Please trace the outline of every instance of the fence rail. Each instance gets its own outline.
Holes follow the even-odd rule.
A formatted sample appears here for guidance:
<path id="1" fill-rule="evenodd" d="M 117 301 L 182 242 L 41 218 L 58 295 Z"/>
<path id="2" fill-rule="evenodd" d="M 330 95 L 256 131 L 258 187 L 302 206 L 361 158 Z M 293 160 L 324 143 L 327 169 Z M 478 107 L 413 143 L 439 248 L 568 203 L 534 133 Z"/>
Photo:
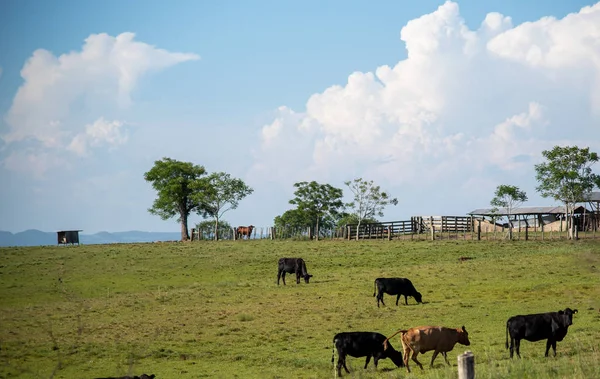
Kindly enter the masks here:
<path id="1" fill-rule="evenodd" d="M 375 223 L 351 224 L 341 227 L 320 229 L 317 236 L 314 230 L 308 227 L 304 228 L 277 228 L 272 226 L 262 227 L 255 227 L 249 239 L 290 239 L 301 240 L 324 239 L 367 240 L 374 239 L 391 240 L 400 239 L 443 240 L 447 239 L 482 240 L 501 240 L 509 238 L 508 227 L 487 222 L 482 219 L 471 216 L 414 216 L 409 220 L 404 220 Z M 531 226 L 518 226 L 513 228 L 512 236 L 514 240 L 540 240 L 569 239 L 569 232 L 565 230 L 545 230 L 543 225 L 534 224 Z M 575 238 L 579 239 L 600 238 L 600 231 L 595 228 L 585 231 L 580 231 L 576 227 Z M 192 229 L 192 240 L 214 240 L 214 232 L 204 232 Z M 235 234 L 234 229 L 219 229 L 219 239 L 229 240 L 243 239 Z"/>

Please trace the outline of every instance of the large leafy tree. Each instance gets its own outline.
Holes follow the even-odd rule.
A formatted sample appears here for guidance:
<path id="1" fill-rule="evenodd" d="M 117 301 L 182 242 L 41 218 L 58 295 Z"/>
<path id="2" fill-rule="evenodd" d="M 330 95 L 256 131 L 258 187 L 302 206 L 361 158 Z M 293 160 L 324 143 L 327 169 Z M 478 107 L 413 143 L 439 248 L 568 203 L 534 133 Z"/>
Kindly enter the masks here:
<path id="1" fill-rule="evenodd" d="M 193 189 L 197 190 L 191 197 L 201 205 L 201 212 L 204 218 L 209 217 L 214 220 L 214 239 L 218 240 L 219 221 L 225 212 L 238 207 L 240 201 L 254 191 L 253 189 L 248 186 L 240 179 L 232 178 L 231 175 L 223 172 L 218 172 L 212 174 L 200 181 L 194 182 Z"/>
<path id="2" fill-rule="evenodd" d="M 292 209 L 288 210 L 281 215 L 274 218 L 274 224 L 275 228 L 279 231 L 279 235 L 284 235 L 280 233 L 286 232 L 285 233 L 284 237 L 288 237 L 292 236 L 293 231 L 295 231 L 309 227 L 312 225 L 312 221 L 309 215 L 305 212 L 301 211 L 298 209 Z"/>
<path id="3" fill-rule="evenodd" d="M 349 187 L 354 196 L 354 200 L 346 205 L 352 210 L 352 212 L 358 221 L 357 231 L 364 219 L 371 219 L 376 216 L 383 217 L 383 211 L 387 205 L 397 205 L 398 201 L 396 198 L 391 198 L 387 192 L 381 190 L 379 186 L 375 185 L 373 181 L 368 181 L 361 178 L 357 178 L 351 181 L 346 181 L 345 185 Z M 356 236 L 357 241 L 359 237 L 359 233 L 358 232 Z"/>
<path id="4" fill-rule="evenodd" d="M 155 200 L 152 207 L 147 210 L 152 214 L 157 215 L 162 219 L 167 220 L 176 216 L 177 220 L 181 225 L 181 239 L 185 241 L 189 239 L 188 227 L 188 218 L 191 212 L 199 212 L 201 209 L 201 204 L 197 201 L 193 195 L 201 183 L 206 172 L 204 167 L 187 162 L 183 162 L 164 157 L 163 159 L 155 161 L 154 165 L 148 172 L 144 173 L 144 179 L 152 184 L 152 186 L 157 192 L 158 196 Z"/>
<path id="5" fill-rule="evenodd" d="M 293 184 L 297 191 L 294 192 L 295 198 L 288 202 L 297 206 L 298 211 L 305 213 L 311 221 L 311 227 L 314 227 L 316 237 L 318 240 L 319 232 L 319 226 L 326 222 L 331 222 L 336 219 L 338 214 L 342 210 L 344 205 L 342 201 L 343 193 L 341 189 L 332 186 L 328 184 L 320 184 L 315 181 L 308 182 L 304 181 Z"/>
<path id="6" fill-rule="evenodd" d="M 526 193 L 516 186 L 510 185 L 499 185 L 496 189 L 494 197 L 490 202 L 491 205 L 495 207 L 502 207 L 506 209 L 506 211 L 509 225 L 507 237 L 512 240 L 513 236 L 513 227 L 511 218 L 513 210 L 519 207 L 528 199 Z"/>
<path id="7" fill-rule="evenodd" d="M 572 239 L 573 224 L 572 222 L 575 204 L 586 200 L 594 187 L 600 187 L 600 176 L 592 172 L 591 166 L 599 160 L 598 154 L 589 150 L 589 148 L 580 148 L 576 146 L 556 146 L 551 150 L 544 150 L 542 154 L 546 160 L 545 162 L 535 165 L 536 175 L 539 185 L 536 189 L 543 197 L 550 197 L 565 204 L 567 214 L 570 221 L 569 235 Z"/>

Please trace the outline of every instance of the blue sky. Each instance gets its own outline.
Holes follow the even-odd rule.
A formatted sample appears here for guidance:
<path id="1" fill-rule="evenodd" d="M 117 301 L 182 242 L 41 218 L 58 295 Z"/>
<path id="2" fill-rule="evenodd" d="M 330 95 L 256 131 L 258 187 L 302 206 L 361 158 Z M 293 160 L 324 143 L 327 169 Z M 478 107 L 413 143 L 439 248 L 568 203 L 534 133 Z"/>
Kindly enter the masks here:
<path id="1" fill-rule="evenodd" d="M 163 221 L 147 212 L 156 194 L 142 176 L 156 160 L 165 156 L 202 165 L 210 172 L 225 171 L 248 182 L 256 191 L 224 218 L 235 225 L 271 226 L 273 218 L 290 208 L 294 181 L 315 180 L 345 189 L 343 182 L 357 177 L 370 178 L 399 198 L 399 205 L 387 210 L 384 220 L 405 219 L 413 215 L 461 214 L 488 205 L 497 184 L 517 184 L 529 194 L 529 205 L 554 205 L 536 194 L 533 165 L 540 160 L 541 151 L 557 144 L 579 144 L 600 152 L 600 28 L 600 5 L 583 1 L 461 1 L 457 2 L 259 1 L 248 2 L 160 1 L 3 1 L 0 8 L 0 229 L 15 232 L 32 228 L 50 231 L 66 228 L 84 229 L 84 233 L 132 230 L 179 231 L 176 221 Z M 201 220 L 194 214 L 191 223 Z"/>

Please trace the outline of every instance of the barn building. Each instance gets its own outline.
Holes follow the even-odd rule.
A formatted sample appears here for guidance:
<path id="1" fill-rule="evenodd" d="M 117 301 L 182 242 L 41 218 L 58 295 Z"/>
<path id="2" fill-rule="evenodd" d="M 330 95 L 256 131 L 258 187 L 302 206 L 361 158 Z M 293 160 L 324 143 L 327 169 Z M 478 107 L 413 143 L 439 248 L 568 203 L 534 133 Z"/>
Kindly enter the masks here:
<path id="1" fill-rule="evenodd" d="M 57 241 L 58 245 L 66 245 L 70 244 L 72 245 L 76 244 L 78 245 L 80 244 L 79 239 L 79 232 L 83 230 L 67 230 L 65 231 L 57 231 Z"/>

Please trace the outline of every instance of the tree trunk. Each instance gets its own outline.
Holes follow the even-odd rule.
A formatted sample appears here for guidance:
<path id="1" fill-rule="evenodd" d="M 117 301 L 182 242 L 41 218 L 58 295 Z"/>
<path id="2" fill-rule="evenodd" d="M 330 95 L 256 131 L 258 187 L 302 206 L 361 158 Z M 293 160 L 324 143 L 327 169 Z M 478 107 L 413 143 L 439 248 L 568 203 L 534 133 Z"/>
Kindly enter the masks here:
<path id="1" fill-rule="evenodd" d="M 359 219 L 359 221 L 357 225 L 357 230 L 356 239 L 358 242 L 359 238 L 359 231 L 361 223 L 361 219 Z"/>
<path id="2" fill-rule="evenodd" d="M 218 234 L 218 217 L 215 217 L 215 221 L 214 238 L 216 242 L 219 239 Z"/>
<path id="3" fill-rule="evenodd" d="M 184 241 L 188 241 L 189 239 L 188 226 L 188 219 L 187 214 L 183 213 L 182 211 L 180 216 L 181 220 L 181 240 Z"/>
<path id="4" fill-rule="evenodd" d="M 315 233 L 315 237 L 318 242 L 319 238 L 319 219 L 317 216 L 316 228 Z"/>

